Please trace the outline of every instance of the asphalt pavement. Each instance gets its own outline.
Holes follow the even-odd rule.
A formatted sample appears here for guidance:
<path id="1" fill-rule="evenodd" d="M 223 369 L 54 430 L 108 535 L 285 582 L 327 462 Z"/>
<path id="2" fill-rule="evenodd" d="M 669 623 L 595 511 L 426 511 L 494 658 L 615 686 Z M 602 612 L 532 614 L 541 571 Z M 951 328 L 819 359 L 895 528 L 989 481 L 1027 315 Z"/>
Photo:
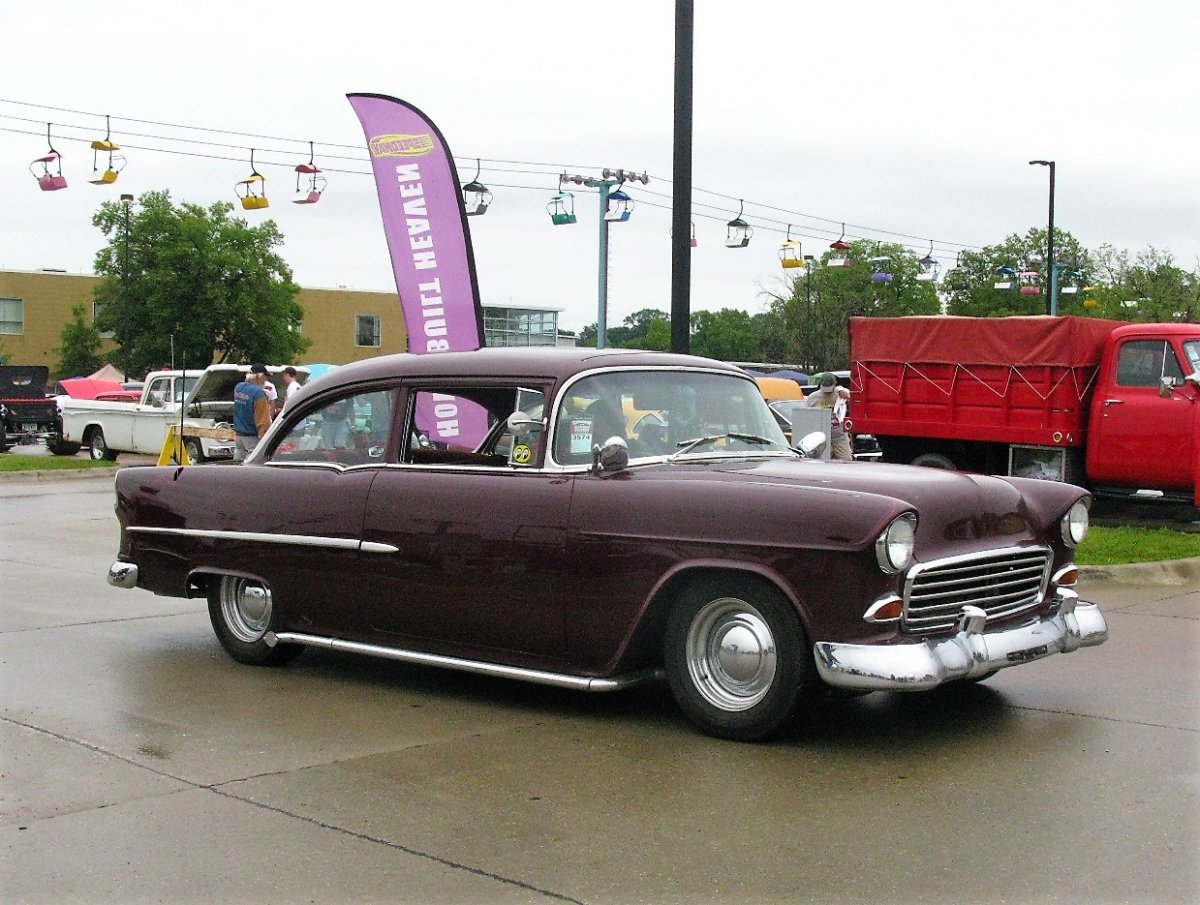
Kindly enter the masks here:
<path id="1" fill-rule="evenodd" d="M 0 893 L 6 903 L 551 903 L 1066 903 L 1185 903 L 1200 898 L 1200 562 L 1089 573 L 1079 590 L 1103 606 L 1112 634 L 1107 644 L 1004 671 L 986 683 L 925 694 L 876 694 L 818 705 L 786 736 L 767 745 L 739 744 L 702 737 L 684 720 L 661 683 L 611 695 L 589 695 L 311 650 L 284 669 L 247 668 L 228 659 L 213 637 L 204 603 L 109 588 L 103 578 L 118 544 L 110 477 L 0 482 Z"/>

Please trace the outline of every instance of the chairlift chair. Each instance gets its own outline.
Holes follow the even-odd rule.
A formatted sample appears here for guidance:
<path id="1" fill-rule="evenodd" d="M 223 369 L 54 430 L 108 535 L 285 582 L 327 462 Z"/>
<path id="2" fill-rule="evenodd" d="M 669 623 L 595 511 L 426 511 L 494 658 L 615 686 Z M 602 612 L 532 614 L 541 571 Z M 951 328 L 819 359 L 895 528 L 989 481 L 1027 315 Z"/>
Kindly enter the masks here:
<path id="1" fill-rule="evenodd" d="M 936 281 L 940 268 L 939 261 L 932 256 L 933 244 L 931 241 L 929 253 L 918 261 L 920 268 L 921 268 L 915 279 L 920 282 L 932 282 Z"/>
<path id="2" fill-rule="evenodd" d="M 805 262 L 802 253 L 801 241 L 790 239 L 790 226 L 789 224 L 785 241 L 778 250 L 782 269 L 805 268 Z"/>
<path id="3" fill-rule="evenodd" d="M 1065 285 L 1059 286 L 1058 291 L 1061 294 L 1067 294 L 1069 295 L 1076 294 L 1080 291 L 1080 287 L 1079 283 L 1082 279 L 1082 274 L 1077 271 L 1070 271 L 1064 274 Z"/>
<path id="4" fill-rule="evenodd" d="M 753 233 L 753 228 L 741 216 L 744 209 L 744 202 L 740 202 L 739 215 L 727 223 L 727 233 L 725 245 L 730 248 L 742 248 L 748 246 Z"/>
<path id="5" fill-rule="evenodd" d="M 250 161 L 252 172 L 250 176 L 238 182 L 235 186 L 235 191 L 240 199 L 241 205 L 244 210 L 257 210 L 269 207 L 269 202 L 265 195 L 265 177 L 256 171 L 254 164 L 254 152 L 252 148 Z"/>
<path id="6" fill-rule="evenodd" d="M 1019 294 L 1029 296 L 1041 294 L 1041 289 L 1038 283 L 1040 276 L 1039 271 L 1033 270 L 1025 270 L 1019 273 L 1019 279 L 1020 283 Z"/>
<path id="7" fill-rule="evenodd" d="M 997 273 L 1000 279 L 994 283 L 994 288 L 998 290 L 1013 290 L 1016 286 L 1016 269 L 1006 266 L 997 267 Z"/>
<path id="8" fill-rule="evenodd" d="M 827 267 L 850 267 L 852 262 L 849 255 L 852 245 L 845 240 L 845 225 L 843 222 L 842 227 L 842 232 L 838 239 L 831 243 L 829 247 L 834 253 L 826 263 Z"/>
<path id="9" fill-rule="evenodd" d="M 37 181 L 40 189 L 44 191 L 56 191 L 67 187 L 66 177 L 62 175 L 62 155 L 53 148 L 50 136 L 52 124 L 47 124 L 47 133 L 48 153 L 43 156 L 32 161 L 29 167 L 31 173 Z M 55 167 L 51 173 L 51 165 Z"/>
<path id="10" fill-rule="evenodd" d="M 634 204 L 633 199 L 622 190 L 618 189 L 607 196 L 607 204 L 604 219 L 611 222 L 625 222 L 629 220 Z"/>
<path id="11" fill-rule="evenodd" d="M 877 283 L 885 284 L 893 282 L 895 275 L 887 270 L 884 265 L 891 259 L 887 256 L 877 256 L 869 259 L 873 267 L 873 271 L 871 275 L 871 281 Z"/>
<path id="12" fill-rule="evenodd" d="M 572 192 L 560 191 L 553 196 L 546 209 L 550 216 L 553 225 L 565 225 L 577 223 L 577 219 L 574 210 L 574 196 Z"/>
<path id="13" fill-rule="evenodd" d="M 321 169 L 314 164 L 313 142 L 310 142 L 310 161 L 295 166 L 296 178 L 296 191 L 292 201 L 297 204 L 311 204 L 319 201 L 328 182 L 321 174 Z"/>
<path id="14" fill-rule="evenodd" d="M 466 216 L 476 216 L 484 214 L 487 210 L 492 200 L 493 196 L 488 187 L 479 181 L 480 162 L 477 158 L 477 170 L 475 178 L 461 187 L 461 190 Z"/>
<path id="15" fill-rule="evenodd" d="M 126 164 L 124 156 L 113 153 L 121 147 L 111 140 L 110 120 L 106 115 L 106 134 L 104 139 L 98 139 L 91 142 L 91 147 L 93 151 L 93 173 L 88 182 L 97 185 L 109 185 L 116 182 L 119 174 Z M 99 164 L 99 155 L 105 152 L 109 155 L 106 169 L 101 170 Z"/>

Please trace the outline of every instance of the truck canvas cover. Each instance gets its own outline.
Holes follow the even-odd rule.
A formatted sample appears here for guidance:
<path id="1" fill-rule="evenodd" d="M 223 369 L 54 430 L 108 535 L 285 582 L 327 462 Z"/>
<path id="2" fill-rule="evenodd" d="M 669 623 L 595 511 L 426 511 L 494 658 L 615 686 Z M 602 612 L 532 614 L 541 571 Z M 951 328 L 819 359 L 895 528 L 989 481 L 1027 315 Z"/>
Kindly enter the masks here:
<path id="1" fill-rule="evenodd" d="M 1073 316 L 982 318 L 943 316 L 921 316 L 898 318 L 876 318 L 856 317 L 850 319 L 850 346 L 854 360 L 879 362 L 1016 366 L 1058 366 L 1068 368 L 1098 364 L 1107 338 L 1122 322 Z"/>

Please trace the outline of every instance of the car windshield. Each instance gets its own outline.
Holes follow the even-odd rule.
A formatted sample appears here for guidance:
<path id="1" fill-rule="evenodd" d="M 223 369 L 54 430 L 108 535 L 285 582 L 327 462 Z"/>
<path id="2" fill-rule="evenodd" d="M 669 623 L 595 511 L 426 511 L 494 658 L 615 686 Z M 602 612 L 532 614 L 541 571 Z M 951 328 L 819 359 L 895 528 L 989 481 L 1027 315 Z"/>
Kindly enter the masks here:
<path id="1" fill-rule="evenodd" d="M 627 441 L 631 460 L 672 456 L 682 459 L 731 455 L 792 454 L 784 435 L 754 382 L 731 374 L 663 369 L 612 371 L 583 378 L 570 386 L 560 399 L 554 429 L 554 457 L 560 464 L 592 464 L 592 449 L 615 436 Z"/>

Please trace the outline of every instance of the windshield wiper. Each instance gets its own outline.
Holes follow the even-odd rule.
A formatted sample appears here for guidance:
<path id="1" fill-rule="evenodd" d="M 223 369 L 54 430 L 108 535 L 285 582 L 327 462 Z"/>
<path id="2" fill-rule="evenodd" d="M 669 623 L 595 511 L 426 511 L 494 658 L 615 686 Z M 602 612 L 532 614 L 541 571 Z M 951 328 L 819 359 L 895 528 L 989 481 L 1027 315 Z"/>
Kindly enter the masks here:
<path id="1" fill-rule="evenodd" d="M 672 460 L 691 451 L 697 447 L 709 443 L 714 443 L 723 439 L 733 439 L 749 443 L 774 445 L 774 440 L 756 435 L 734 432 L 725 433 L 681 441 L 677 445 L 680 449 L 668 458 Z"/>

